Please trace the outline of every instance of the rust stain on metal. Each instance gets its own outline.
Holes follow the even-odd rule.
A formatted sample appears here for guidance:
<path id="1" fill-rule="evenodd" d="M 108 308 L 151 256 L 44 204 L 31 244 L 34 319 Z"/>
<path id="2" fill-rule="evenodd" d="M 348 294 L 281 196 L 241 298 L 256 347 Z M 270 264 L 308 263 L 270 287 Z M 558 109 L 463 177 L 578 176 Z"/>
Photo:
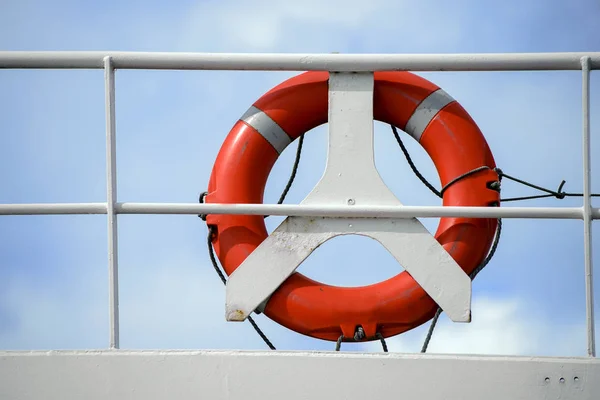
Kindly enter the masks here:
<path id="1" fill-rule="evenodd" d="M 242 321 L 244 320 L 246 315 L 245 314 L 243 311 L 238 309 L 231 312 L 228 319 L 230 321 Z"/>

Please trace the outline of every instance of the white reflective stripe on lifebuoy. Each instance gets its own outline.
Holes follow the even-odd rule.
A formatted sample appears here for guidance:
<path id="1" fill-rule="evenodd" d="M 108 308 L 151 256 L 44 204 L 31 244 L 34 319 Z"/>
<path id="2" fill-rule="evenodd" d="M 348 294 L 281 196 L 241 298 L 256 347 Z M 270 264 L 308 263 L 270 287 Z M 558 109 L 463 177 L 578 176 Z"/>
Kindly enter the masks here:
<path id="1" fill-rule="evenodd" d="M 421 136 L 426 128 L 439 112 L 443 108 L 455 100 L 447 93 L 443 89 L 439 89 L 433 92 L 420 103 L 409 119 L 404 130 L 405 132 L 409 134 L 418 141 L 420 141 Z"/>
<path id="2" fill-rule="evenodd" d="M 274 148 L 280 155 L 286 147 L 291 143 L 291 139 L 281 127 L 265 113 L 261 110 L 254 106 L 251 106 L 240 119 L 241 120 L 253 128 L 265 138 Z"/>

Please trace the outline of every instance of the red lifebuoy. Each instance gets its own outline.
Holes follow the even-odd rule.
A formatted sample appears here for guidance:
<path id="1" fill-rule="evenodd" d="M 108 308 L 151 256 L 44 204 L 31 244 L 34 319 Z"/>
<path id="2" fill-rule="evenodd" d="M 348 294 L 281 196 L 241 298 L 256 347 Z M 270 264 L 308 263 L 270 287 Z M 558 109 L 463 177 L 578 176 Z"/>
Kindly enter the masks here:
<path id="1" fill-rule="evenodd" d="M 484 206 L 499 205 L 499 193 L 487 187 L 490 183 L 498 180 L 493 157 L 483 134 L 463 107 L 433 83 L 409 72 L 374 72 L 374 118 L 402 129 L 418 141 L 433 160 L 443 186 L 464 173 L 483 166 L 489 167 L 452 184 L 444 193 L 443 206 Z M 261 97 L 236 123 L 222 145 L 212 172 L 205 202 L 210 203 L 262 203 L 264 190 L 270 172 L 279 155 L 289 143 L 308 131 L 328 121 L 328 72 L 306 72 L 281 83 Z M 340 287 L 322 284 L 299 273 L 292 274 L 271 296 L 263 313 L 281 325 L 302 334 L 334 342 L 342 335 L 352 337 L 357 326 L 362 326 L 367 337 L 373 337 L 378 333 L 388 338 L 416 327 L 433 317 L 437 305 L 406 271 L 382 282 L 362 287 Z M 498 220 L 477 218 L 441 218 L 435 237 L 468 275 L 484 260 L 493 240 Z M 229 276 L 268 235 L 263 216 L 231 215 L 208 215 L 207 224 L 214 227 L 213 243 L 217 256 Z"/>

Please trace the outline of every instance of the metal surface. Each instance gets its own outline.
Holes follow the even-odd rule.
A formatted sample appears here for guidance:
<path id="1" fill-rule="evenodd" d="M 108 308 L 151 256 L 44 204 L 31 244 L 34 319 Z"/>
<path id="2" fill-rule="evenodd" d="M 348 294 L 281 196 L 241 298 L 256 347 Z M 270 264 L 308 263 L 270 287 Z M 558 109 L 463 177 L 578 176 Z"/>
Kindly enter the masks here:
<path id="1" fill-rule="evenodd" d="M 30 203 L 28 204 L 0 204 L 0 215 L 69 215 L 106 214 L 107 212 L 107 203 Z"/>
<path id="2" fill-rule="evenodd" d="M 107 205 L 106 210 L 108 227 L 108 252 L 109 286 L 109 322 L 110 320 L 109 332 L 110 348 L 119 348 L 119 315 L 118 272 L 118 238 L 117 215 L 115 211 L 115 206 L 117 199 L 116 154 L 116 141 L 115 137 L 116 131 L 115 108 L 115 72 L 111 57 L 105 57 L 104 61 L 105 83 L 106 140 L 106 156 L 107 196 Z"/>
<path id="3" fill-rule="evenodd" d="M 255 251 L 251 253 L 229 278 L 226 293 L 226 317 L 228 321 L 242 321 L 278 288 L 315 249 L 328 240 L 341 235 L 355 234 L 372 238 L 385 247 L 404 268 L 455 322 L 470 322 L 471 280 L 430 233 L 416 219 L 388 219 L 376 221 L 363 218 L 324 218 L 288 217 Z"/>
<path id="4" fill-rule="evenodd" d="M 224 53 L 135 52 L 69 51 L 2 51 L 0 55 L 0 68 L 71 68 L 102 69 L 104 57 L 109 56 L 113 59 L 115 69 L 154 69 L 241 70 L 272 70 L 301 71 L 316 70 L 356 72 L 366 72 L 382 70 L 437 71 L 515 71 L 538 70 L 581 70 L 580 58 L 589 55 L 592 69 L 600 69 L 600 52 L 585 53 L 581 52 L 547 53 L 471 54 L 290 54 Z"/>
<path id="5" fill-rule="evenodd" d="M 314 250 L 331 238 L 342 235 L 355 234 L 373 238 L 383 245 L 454 322 L 471 322 L 471 281 L 468 276 L 417 218 L 377 220 L 361 218 L 324 218 L 288 217 L 251 253 L 229 278 L 226 291 L 226 317 L 228 321 L 243 321 L 285 281 Z M 351 207 L 360 204 L 392 206 L 401 206 L 400 202 L 382 180 L 375 166 L 373 142 L 373 88 L 374 82 L 372 73 L 331 73 L 329 80 L 329 138 L 327 162 L 324 174 L 316 186 L 303 201 L 301 205 L 345 204 Z"/>
<path id="6" fill-rule="evenodd" d="M 166 399 L 188 400 L 207 399 L 277 399 L 296 400 L 328 398 L 354 400 L 397 398 L 428 400 L 532 400 L 537 399 L 596 400 L 600 391 L 600 360 L 586 357 L 582 358 L 494 357 L 379 353 L 375 354 L 345 353 L 287 352 L 189 351 L 114 351 L 9 352 L 0 354 L 0 398 L 25 400 L 42 399 L 80 399 L 143 400 Z"/>
<path id="7" fill-rule="evenodd" d="M 420 206 L 340 205 L 251 204 L 232 204 L 164 203 L 118 202 L 115 206 L 115 212 L 119 214 L 178 214 L 182 215 L 215 214 L 234 214 L 288 216 L 321 217 L 349 217 L 366 218 L 370 217 L 385 218 L 422 218 L 455 217 L 463 216 L 471 218 L 518 218 L 553 219 L 583 219 L 583 211 L 581 207 L 470 207 L 448 206 Z M 107 205 L 103 203 L 63 203 L 43 204 L 0 204 L 0 215 L 42 215 L 73 214 L 106 214 Z M 600 219 L 600 208 L 592 208 L 592 219 Z"/>
<path id="8" fill-rule="evenodd" d="M 584 184 L 583 191 L 584 246 L 586 301 L 587 344 L 587 351 L 590 356 L 595 356 L 595 335 L 593 285 L 592 242 L 592 217 L 591 194 L 590 127 L 590 61 L 589 57 L 582 57 L 581 61 L 582 67 L 582 125 L 583 129 L 582 133 L 583 161 L 583 180 Z"/>

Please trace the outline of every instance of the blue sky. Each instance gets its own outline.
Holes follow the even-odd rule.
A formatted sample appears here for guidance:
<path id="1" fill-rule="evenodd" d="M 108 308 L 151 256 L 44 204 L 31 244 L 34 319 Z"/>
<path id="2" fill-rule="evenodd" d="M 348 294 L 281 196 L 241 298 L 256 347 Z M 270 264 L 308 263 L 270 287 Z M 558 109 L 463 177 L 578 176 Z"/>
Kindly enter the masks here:
<path id="1" fill-rule="evenodd" d="M 492 6 L 473 1 L 450 3 L 390 1 L 255 1 L 106 2 L 40 1 L 3 1 L 0 5 L 0 47 L 4 50 L 119 50 L 144 51 L 412 53 L 582 51 L 600 51 L 600 39 L 594 33 L 600 10 L 598 2 L 506 1 Z M 222 141 L 239 116 L 263 93 L 295 72 L 131 71 L 117 71 L 118 201 L 159 202 L 193 202 L 206 187 L 212 165 Z M 444 316 L 431 343 L 431 352 L 561 355 L 585 354 L 585 325 L 582 221 L 506 220 L 498 254 L 473 284 L 473 323 L 453 324 Z M 102 348 L 108 345 L 108 314 L 105 216 L 23 216 L 0 217 L 0 349 Z M 103 73 L 99 70 L 1 70 L 0 75 L 0 149 L 1 203 L 105 201 L 105 158 Z M 195 216 L 119 216 L 122 348 L 266 348 L 247 323 L 227 323 L 224 319 L 224 289 L 209 263 L 205 244 L 206 226 Z M 422 73 L 461 102 L 484 132 L 499 166 L 506 172 L 552 188 L 565 178 L 567 192 L 582 190 L 580 72 L 569 72 L 479 73 Z M 399 265 L 375 242 L 363 237 L 342 237 L 321 246 L 299 270 L 326 283 L 357 285 L 377 282 L 399 272 Z M 405 205 L 439 205 L 439 201 L 412 175 L 388 127 L 376 122 L 376 162 L 383 179 Z M 286 202 L 299 203 L 319 179 L 326 159 L 326 125 L 308 134 L 299 174 Z M 279 349 L 332 349 L 334 344 L 300 336 L 259 315 L 257 319 Z M 278 161 L 267 185 L 266 202 L 276 202 L 288 176 L 296 149 L 292 144 Z M 388 341 L 391 351 L 418 352 L 428 324 Z M 404 141 L 426 178 L 440 186 L 432 163 L 416 142 Z M 597 71 L 592 74 L 592 136 L 600 135 L 600 85 Z M 533 206 L 580 206 L 581 198 L 561 200 L 545 199 L 521 204 Z M 530 191 L 507 181 L 503 186 L 503 196 L 527 195 Z M 379 350 L 377 344 L 343 346 L 348 350 Z M 600 192 L 600 177 L 593 175 L 593 190 Z M 600 231 L 595 228 L 594 249 L 600 248 Z M 432 232 L 438 220 L 422 220 Z M 600 141 L 593 140 L 592 154 L 599 154 Z M 272 230 L 282 218 L 271 218 L 268 225 Z M 592 168 L 600 171 L 597 157 Z"/>

